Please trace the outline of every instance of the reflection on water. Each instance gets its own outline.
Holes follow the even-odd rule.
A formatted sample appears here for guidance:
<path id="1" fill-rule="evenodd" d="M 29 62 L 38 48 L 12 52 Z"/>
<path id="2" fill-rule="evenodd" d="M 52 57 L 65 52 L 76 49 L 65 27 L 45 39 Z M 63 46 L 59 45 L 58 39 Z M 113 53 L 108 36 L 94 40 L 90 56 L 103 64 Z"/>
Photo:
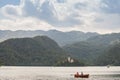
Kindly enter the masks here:
<path id="1" fill-rule="evenodd" d="M 109 67 L 111 68 L 103 67 L 14 67 L 10 66 L 12 67 L 8 66 L 10 67 L 0 67 L 0 80 L 120 80 L 120 67 Z M 85 73 L 90 74 L 90 78 L 86 79 L 75 79 L 73 75 L 75 75 L 73 74 L 77 72 L 85 72 L 83 73 L 87 74 Z"/>

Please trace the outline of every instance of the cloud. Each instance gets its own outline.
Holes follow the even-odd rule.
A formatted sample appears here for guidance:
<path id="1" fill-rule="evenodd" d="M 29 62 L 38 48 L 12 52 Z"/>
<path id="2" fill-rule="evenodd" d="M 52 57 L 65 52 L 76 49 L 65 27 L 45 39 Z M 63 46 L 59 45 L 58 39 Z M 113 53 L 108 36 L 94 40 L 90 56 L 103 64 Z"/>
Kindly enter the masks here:
<path id="1" fill-rule="evenodd" d="M 74 5 L 75 9 L 85 9 L 86 6 L 88 6 L 84 3 L 79 3 L 81 2 L 77 3 Z"/>
<path id="2" fill-rule="evenodd" d="M 40 30 L 38 29 L 45 30 L 53 29 L 55 28 L 45 22 L 41 21 L 38 19 L 32 17 L 28 17 L 26 18 L 19 18 L 15 20 L 11 20 L 7 19 L 0 20 L 0 29 L 5 30 Z"/>
<path id="3" fill-rule="evenodd" d="M 74 17 L 73 14 L 74 13 L 65 16 L 61 21 L 59 18 L 59 16 L 62 16 L 60 15 L 59 14 L 60 11 L 57 12 L 57 7 L 54 5 L 55 3 L 56 2 L 48 1 L 47 0 L 43 2 L 39 7 L 38 5 L 40 4 L 34 4 L 30 1 L 26 0 L 24 3 L 24 5 L 22 9 L 23 9 L 25 17 L 26 16 L 32 16 L 40 19 L 41 20 L 45 21 L 54 26 L 59 27 L 64 27 L 69 26 L 67 27 L 77 25 L 81 23 L 80 20 L 76 19 L 75 15 Z M 67 13 L 66 11 L 65 14 Z"/>
<path id="4" fill-rule="evenodd" d="M 68 0 L 57 0 L 58 3 L 64 3 Z"/>
<path id="5" fill-rule="evenodd" d="M 98 18 L 98 22 L 96 19 L 94 23 L 95 23 L 94 26 L 100 25 L 98 26 L 103 29 L 118 30 L 116 29 L 120 30 L 120 15 L 118 14 L 106 14 L 108 15 L 104 14 L 99 14 L 101 15 L 97 16 Z M 100 20 L 99 21 L 99 19 L 100 19 Z M 107 25 L 107 23 L 108 23 L 108 24 Z"/>
<path id="6" fill-rule="evenodd" d="M 114 32 L 111 30 L 118 31 L 116 32 L 120 31 L 120 27 L 119 29 L 120 23 L 119 24 L 120 18 L 120 0 L 91 0 L 93 1 L 87 0 L 21 0 L 20 4 L 18 5 L 12 5 L 8 4 L 0 8 L 0 29 L 14 29 L 12 30 L 23 29 L 46 29 L 44 30 L 49 29 L 73 30 L 89 31 L 93 32 L 95 31 L 103 33 L 110 32 Z M 11 25 L 11 28 L 10 27 Z M 45 27 L 42 27 L 43 26 Z"/>
<path id="7" fill-rule="evenodd" d="M 95 20 L 94 21 L 99 23 L 104 21 L 104 19 L 99 17 L 100 18 L 95 18 Z"/>
<path id="8" fill-rule="evenodd" d="M 1 8 L 1 15 L 2 13 L 5 17 L 12 18 L 18 17 L 22 15 L 22 11 L 21 11 L 20 7 L 11 5 L 7 5 Z"/>

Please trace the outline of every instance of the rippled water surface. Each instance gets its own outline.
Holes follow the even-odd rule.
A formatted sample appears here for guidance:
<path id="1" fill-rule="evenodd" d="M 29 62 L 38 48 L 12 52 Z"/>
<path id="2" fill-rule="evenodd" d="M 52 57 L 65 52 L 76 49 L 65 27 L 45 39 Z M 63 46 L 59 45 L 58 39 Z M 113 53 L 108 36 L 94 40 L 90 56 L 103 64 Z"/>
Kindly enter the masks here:
<path id="1" fill-rule="evenodd" d="M 0 80 L 120 80 L 120 67 L 118 67 L 120 66 L 116 67 L 113 66 L 109 68 L 105 67 L 19 67 L 13 66 L 15 67 L 11 66 L 7 67 L 8 66 L 3 66 L 1 67 L 0 68 Z M 83 79 L 79 78 L 79 79 L 74 78 L 73 74 L 77 72 L 83 72 L 85 74 L 90 74 L 90 77 L 86 79 Z"/>

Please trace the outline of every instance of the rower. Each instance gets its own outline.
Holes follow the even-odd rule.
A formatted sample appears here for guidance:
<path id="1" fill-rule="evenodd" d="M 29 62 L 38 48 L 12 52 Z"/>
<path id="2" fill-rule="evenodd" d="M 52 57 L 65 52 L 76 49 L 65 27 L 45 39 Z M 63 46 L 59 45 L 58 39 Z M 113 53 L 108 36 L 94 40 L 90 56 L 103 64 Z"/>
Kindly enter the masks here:
<path id="1" fill-rule="evenodd" d="M 77 75 L 79 75 L 78 71 L 76 74 Z"/>
<path id="2" fill-rule="evenodd" d="M 83 72 L 81 72 L 81 75 L 83 75 Z"/>

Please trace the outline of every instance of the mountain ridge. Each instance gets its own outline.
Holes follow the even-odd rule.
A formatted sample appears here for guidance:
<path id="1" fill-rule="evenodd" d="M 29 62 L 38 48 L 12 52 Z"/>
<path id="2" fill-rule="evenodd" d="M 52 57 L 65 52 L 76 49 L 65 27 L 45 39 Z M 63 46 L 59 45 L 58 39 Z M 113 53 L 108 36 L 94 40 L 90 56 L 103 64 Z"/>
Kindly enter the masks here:
<path id="1" fill-rule="evenodd" d="M 100 34 L 96 33 L 88 33 L 90 34 L 79 31 L 62 32 L 57 30 L 51 30 L 45 31 L 41 30 L 29 31 L 20 30 L 16 31 L 4 30 L 1 31 L 0 32 L 0 41 L 2 41 L 12 38 L 20 38 L 29 37 L 40 36 L 38 35 L 43 36 L 47 36 L 56 41 L 60 46 L 64 46 L 64 45 L 73 43 L 85 40 L 89 38 L 90 37 L 95 36 Z"/>

